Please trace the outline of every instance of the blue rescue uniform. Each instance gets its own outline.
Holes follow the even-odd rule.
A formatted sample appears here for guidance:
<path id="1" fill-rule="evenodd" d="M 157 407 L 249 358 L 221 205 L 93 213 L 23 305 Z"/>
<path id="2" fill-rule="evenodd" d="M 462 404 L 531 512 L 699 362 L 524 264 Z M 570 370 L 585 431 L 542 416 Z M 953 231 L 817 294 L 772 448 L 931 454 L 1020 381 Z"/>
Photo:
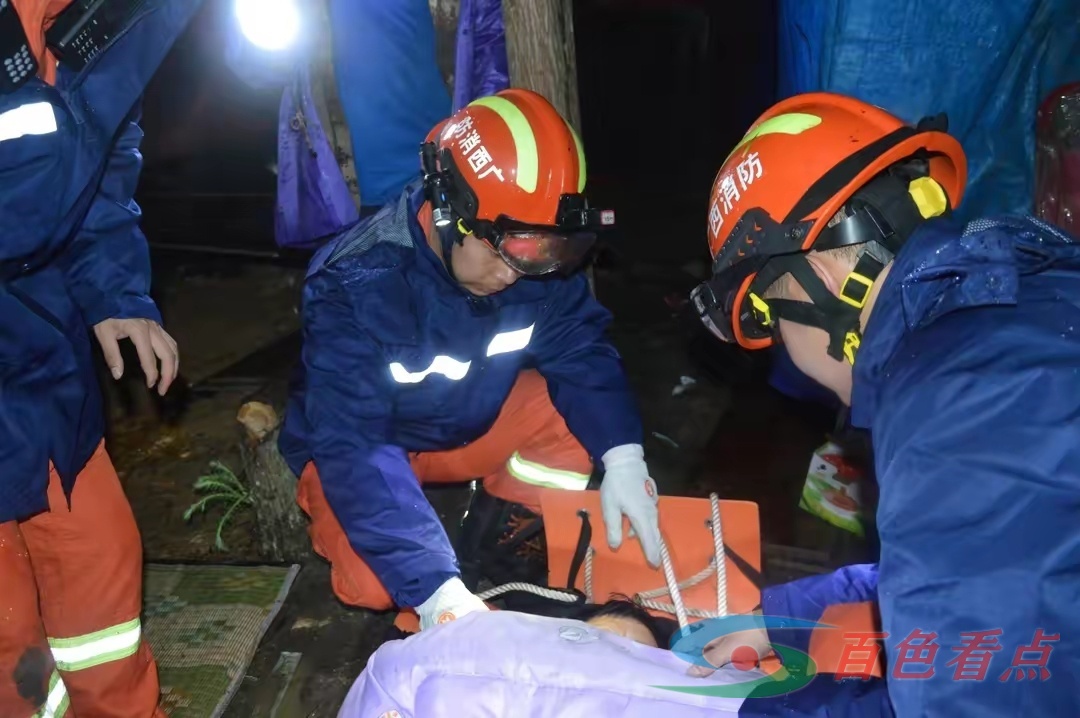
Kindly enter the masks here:
<path id="1" fill-rule="evenodd" d="M 881 289 L 854 366 L 853 424 L 871 429 L 881 493 L 877 519 L 882 543 L 878 592 L 890 663 L 889 692 L 899 716 L 1075 716 L 1080 675 L 1080 621 L 1076 610 L 1080 589 L 1080 258 L 1080 244 L 1056 230 L 1029 218 L 1005 218 L 961 224 L 938 220 L 917 231 L 897 257 Z M 1018 648 L 1033 644 L 1041 630 L 1044 641 L 1027 652 L 1023 681 L 1011 670 Z M 928 670 L 927 658 L 933 659 L 931 677 L 911 678 Z M 1044 674 L 1037 666 L 1047 656 Z"/>
<path id="2" fill-rule="evenodd" d="M 409 463 L 408 452 L 448 450 L 475 441 L 491 427 L 521 370 L 535 368 L 546 378 L 553 404 L 595 462 L 614 446 L 642 443 L 642 426 L 618 353 L 605 337 L 611 315 L 592 297 L 584 275 L 521 280 L 497 295 L 481 298 L 469 294 L 454 281 L 429 245 L 416 217 L 424 198 L 416 181 L 396 201 L 323 248 L 313 258 L 304 289 L 302 371 L 291 396 L 281 440 L 282 451 L 293 470 L 299 474 L 310 460 L 317 466 L 325 495 L 356 553 L 369 564 L 399 606 L 416 606 L 458 571 L 455 556 L 436 513 L 426 499 Z"/>
<path id="3" fill-rule="evenodd" d="M 107 318 L 161 319 L 149 295 L 149 261 L 146 241 L 138 228 L 140 210 L 132 199 L 141 166 L 138 100 L 174 41 L 200 6 L 200 0 L 145 2 L 133 24 L 77 75 L 61 67 L 54 87 L 36 78 L 11 94 L 0 94 L 0 124 L 10 131 L 12 117 L 32 118 L 36 126 L 0 139 L 0 467 L 0 523 L 25 518 L 46 509 L 50 460 L 55 466 L 69 495 L 78 473 L 102 440 L 104 416 L 92 352 L 100 351 L 87 328 Z"/>

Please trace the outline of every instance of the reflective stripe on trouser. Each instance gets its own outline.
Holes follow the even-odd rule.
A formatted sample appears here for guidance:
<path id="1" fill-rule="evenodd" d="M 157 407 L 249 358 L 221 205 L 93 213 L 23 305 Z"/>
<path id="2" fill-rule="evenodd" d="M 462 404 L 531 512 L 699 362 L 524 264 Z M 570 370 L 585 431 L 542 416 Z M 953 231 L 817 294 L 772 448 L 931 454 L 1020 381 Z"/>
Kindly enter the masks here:
<path id="1" fill-rule="evenodd" d="M 76 671 L 128 657 L 136 653 L 140 645 L 141 626 L 138 618 L 125 624 L 89 635 L 70 639 L 48 639 L 56 667 L 50 675 L 44 706 L 34 714 L 34 718 L 61 718 L 66 714 L 70 704 L 70 697 L 59 671 Z"/>
<path id="2" fill-rule="evenodd" d="M 54 669 L 49 681 L 45 703 L 39 711 L 35 713 L 33 718 L 62 718 L 68 711 L 70 700 L 65 685 L 58 672 Z"/>
<path id="3" fill-rule="evenodd" d="M 539 514 L 541 490 L 546 488 L 585 489 L 593 467 L 587 453 L 573 436 L 551 402 L 545 381 L 536 371 L 521 372 L 494 424 L 487 433 L 465 446 L 446 451 L 410 454 L 412 469 L 422 483 L 457 483 L 483 478 L 485 490 L 498 498 L 523 505 Z M 311 519 L 309 534 L 316 552 L 331 563 L 331 583 L 335 593 L 345 604 L 381 610 L 394 606 L 387 591 L 373 571 L 355 552 L 323 493 L 316 466 L 309 464 L 302 473 L 298 488 L 298 503 Z"/>
<path id="4" fill-rule="evenodd" d="M 507 462 L 506 467 L 508 472 L 515 478 L 525 483 L 544 488 L 550 488 L 570 490 L 586 490 L 591 475 L 550 468 L 539 463 L 529 461 L 523 458 L 519 452 L 515 452 Z"/>
<path id="5" fill-rule="evenodd" d="M 77 477 L 69 506 L 56 473 L 51 471 L 48 488 L 49 510 L 24 521 L 0 524 L 0 615 L 11 619 L 0 621 L 0 716 L 91 716 L 103 718 L 166 716 L 159 706 L 159 681 L 149 647 L 141 640 L 142 564 L 141 540 L 131 510 L 107 453 L 101 446 Z"/>
<path id="6" fill-rule="evenodd" d="M 87 635 L 63 639 L 50 637 L 48 641 L 57 667 L 60 671 L 71 672 L 83 670 L 134 655 L 139 648 L 141 635 L 141 626 L 139 618 Z"/>
<path id="7" fill-rule="evenodd" d="M 411 457 L 414 470 L 423 482 L 454 482 L 483 477 L 485 490 L 498 498 L 525 506 L 536 513 L 540 512 L 540 491 L 545 488 L 586 489 L 593 466 L 588 454 L 571 432 L 551 401 L 546 382 L 536 371 L 524 371 L 520 375 L 489 432 L 465 446 L 447 451 L 416 454 Z"/>

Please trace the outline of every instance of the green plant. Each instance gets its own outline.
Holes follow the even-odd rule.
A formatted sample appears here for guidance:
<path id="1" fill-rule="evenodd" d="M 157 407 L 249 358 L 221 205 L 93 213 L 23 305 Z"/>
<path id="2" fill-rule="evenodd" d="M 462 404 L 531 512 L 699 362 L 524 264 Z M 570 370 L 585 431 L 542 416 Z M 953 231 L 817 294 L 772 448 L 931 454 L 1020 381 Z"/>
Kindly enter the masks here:
<path id="1" fill-rule="evenodd" d="M 205 513 L 208 507 L 214 503 L 229 504 L 217 526 L 215 544 L 218 550 L 225 551 L 227 548 L 222 538 L 222 532 L 236 510 L 243 506 L 253 505 L 253 499 L 248 488 L 229 467 L 218 461 L 211 461 L 210 466 L 210 473 L 198 477 L 194 484 L 194 491 L 207 494 L 189 507 L 184 514 L 184 520 L 189 522 L 196 512 Z"/>

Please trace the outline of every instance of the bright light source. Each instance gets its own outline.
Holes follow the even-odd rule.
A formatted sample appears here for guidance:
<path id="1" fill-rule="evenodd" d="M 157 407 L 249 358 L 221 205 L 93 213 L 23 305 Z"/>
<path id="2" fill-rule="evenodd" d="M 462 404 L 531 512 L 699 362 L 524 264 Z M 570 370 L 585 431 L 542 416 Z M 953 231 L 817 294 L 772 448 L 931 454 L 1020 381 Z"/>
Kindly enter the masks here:
<path id="1" fill-rule="evenodd" d="M 282 50 L 290 46 L 295 40 L 298 34 L 300 23 L 300 13 L 294 0 L 235 0 L 235 14 L 241 29 L 246 38 L 261 49 L 272 51 Z"/>

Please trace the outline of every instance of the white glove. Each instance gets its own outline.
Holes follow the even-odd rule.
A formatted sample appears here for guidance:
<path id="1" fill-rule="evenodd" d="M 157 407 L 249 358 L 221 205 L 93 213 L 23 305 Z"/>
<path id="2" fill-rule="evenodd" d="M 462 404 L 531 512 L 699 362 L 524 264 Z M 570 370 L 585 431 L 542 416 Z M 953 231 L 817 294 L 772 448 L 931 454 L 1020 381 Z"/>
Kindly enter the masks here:
<path id="1" fill-rule="evenodd" d="M 655 482 L 650 478 L 647 466 L 643 458 L 644 453 L 642 445 L 623 445 L 611 449 L 601 458 L 606 472 L 600 487 L 601 505 L 609 546 L 613 551 L 621 545 L 622 540 L 623 514 L 628 517 L 633 531 L 639 540 L 646 558 L 654 567 L 660 565 L 660 534 L 658 522 L 658 494 Z"/>
<path id="2" fill-rule="evenodd" d="M 415 609 L 419 617 L 421 631 L 436 625 L 454 620 L 468 613 L 489 610 L 485 603 L 466 588 L 460 578 L 454 577 L 443 584 L 424 602 Z"/>

